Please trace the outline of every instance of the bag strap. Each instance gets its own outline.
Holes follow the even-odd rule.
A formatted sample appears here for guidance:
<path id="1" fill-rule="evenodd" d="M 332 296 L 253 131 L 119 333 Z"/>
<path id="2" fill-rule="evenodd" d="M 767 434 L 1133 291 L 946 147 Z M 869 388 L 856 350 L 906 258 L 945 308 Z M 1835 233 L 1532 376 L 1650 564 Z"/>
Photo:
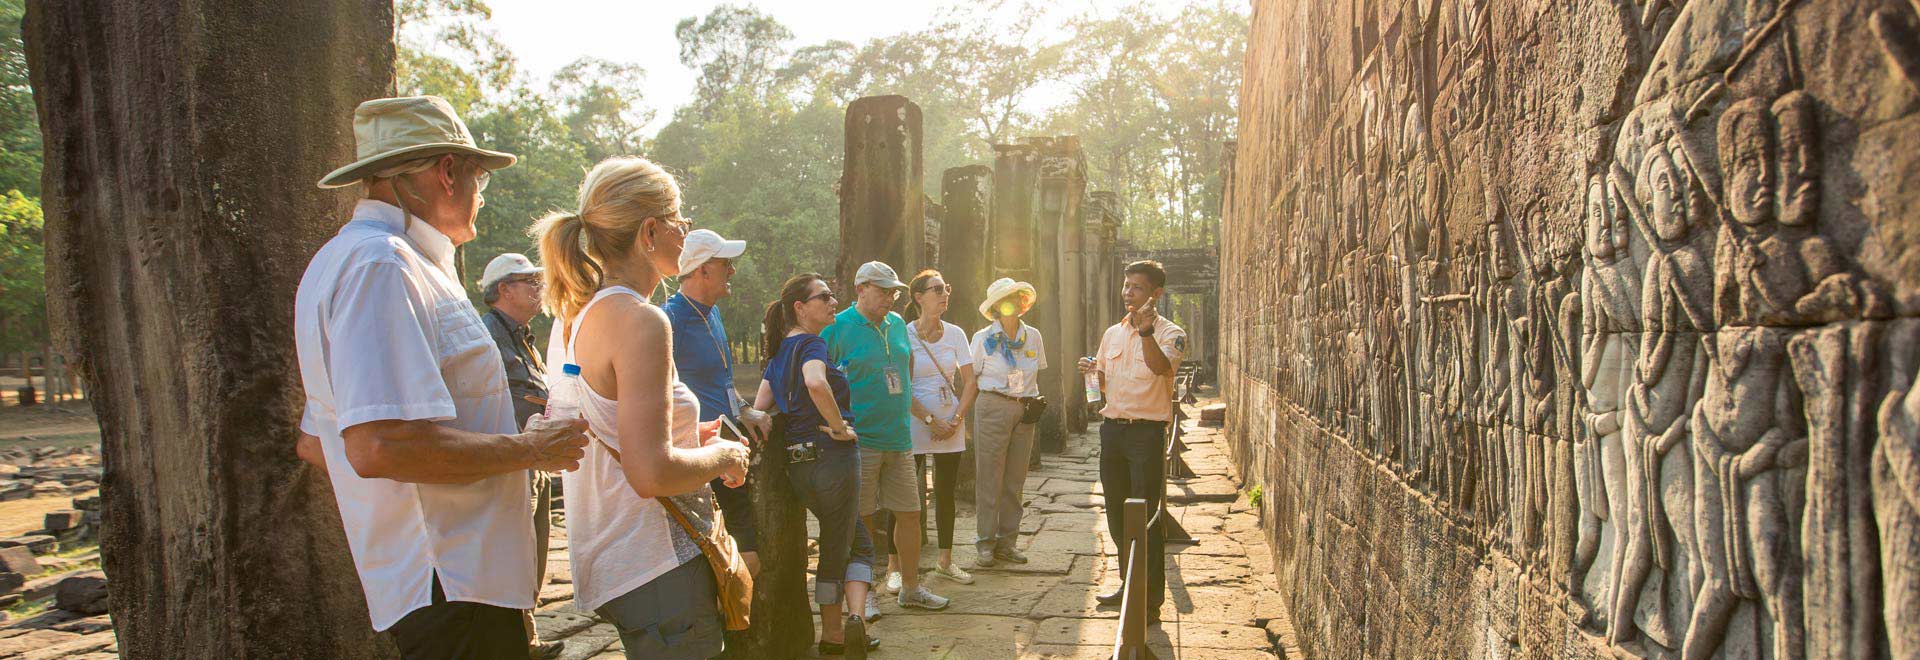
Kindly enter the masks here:
<path id="1" fill-rule="evenodd" d="M 700 546 L 703 552 L 725 561 L 725 557 L 718 557 L 718 548 L 711 539 L 697 531 L 676 504 L 666 497 L 656 497 L 655 499 L 670 515 L 687 534 L 691 538 Z"/>
<path id="2" fill-rule="evenodd" d="M 681 528 L 701 549 L 703 553 L 725 561 L 725 557 L 720 557 L 718 548 L 712 539 L 699 532 L 686 517 L 676 504 L 666 497 L 652 498 L 661 505 L 678 524 Z M 621 461 L 621 456 L 618 450 L 605 440 L 601 441 L 617 464 Z"/>
<path id="3" fill-rule="evenodd" d="M 947 387 L 949 392 L 953 394 L 955 400 L 959 400 L 959 393 L 952 377 L 948 375 L 945 369 L 931 353 L 927 343 L 920 335 L 917 326 L 912 334 L 920 346 L 923 353 L 935 367 L 942 377 L 944 383 Z M 943 339 L 945 330 L 943 327 Z"/>

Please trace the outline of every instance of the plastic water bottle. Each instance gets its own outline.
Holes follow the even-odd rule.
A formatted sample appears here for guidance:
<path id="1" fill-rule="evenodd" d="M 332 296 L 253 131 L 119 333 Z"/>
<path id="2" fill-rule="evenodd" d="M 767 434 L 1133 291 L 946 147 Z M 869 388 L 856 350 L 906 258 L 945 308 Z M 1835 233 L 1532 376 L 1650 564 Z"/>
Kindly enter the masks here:
<path id="1" fill-rule="evenodd" d="M 1085 400 L 1088 402 L 1096 402 L 1101 400 L 1102 394 L 1099 383 L 1099 371 L 1084 373 L 1083 376 L 1085 387 Z"/>
<path id="2" fill-rule="evenodd" d="M 528 430 L 550 428 L 564 424 L 583 417 L 580 401 L 582 383 L 580 366 L 573 364 L 563 364 L 561 376 L 549 386 L 547 404 L 544 413 L 530 424 Z"/>

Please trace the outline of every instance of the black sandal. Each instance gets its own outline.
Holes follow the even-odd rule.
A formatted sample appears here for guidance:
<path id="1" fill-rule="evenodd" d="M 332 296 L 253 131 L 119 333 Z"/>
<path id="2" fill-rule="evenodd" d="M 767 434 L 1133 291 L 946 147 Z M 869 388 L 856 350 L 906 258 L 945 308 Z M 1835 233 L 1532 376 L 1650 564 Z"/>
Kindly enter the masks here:
<path id="1" fill-rule="evenodd" d="M 880 640 L 875 637 L 870 637 L 865 634 L 865 621 L 857 616 L 848 616 L 845 626 L 843 639 L 865 639 L 864 649 L 855 648 L 853 654 L 848 654 L 845 642 L 832 642 L 822 641 L 817 643 L 817 649 L 820 656 L 841 656 L 846 655 L 856 660 L 865 660 L 866 652 L 879 648 Z"/>

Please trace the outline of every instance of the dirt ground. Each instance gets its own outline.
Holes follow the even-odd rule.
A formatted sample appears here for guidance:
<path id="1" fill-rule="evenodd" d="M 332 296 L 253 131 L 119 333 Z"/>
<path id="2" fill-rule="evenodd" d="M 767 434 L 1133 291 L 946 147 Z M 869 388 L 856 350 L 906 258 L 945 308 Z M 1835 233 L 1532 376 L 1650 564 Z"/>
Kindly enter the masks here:
<path id="1" fill-rule="evenodd" d="M 42 405 L 22 407 L 9 403 L 0 406 L 0 446 L 68 446 L 98 444 L 100 435 L 97 421 L 88 403 L 83 400 L 55 405 Z"/>
<path id="2" fill-rule="evenodd" d="M 90 406 L 84 401 L 26 407 L 15 406 L 10 399 L 0 407 L 0 447 L 97 446 L 101 440 L 98 425 Z M 74 497 L 96 494 L 93 492 L 70 496 L 43 497 L 0 502 L 0 538 L 11 537 L 42 528 L 46 512 L 71 508 Z"/>

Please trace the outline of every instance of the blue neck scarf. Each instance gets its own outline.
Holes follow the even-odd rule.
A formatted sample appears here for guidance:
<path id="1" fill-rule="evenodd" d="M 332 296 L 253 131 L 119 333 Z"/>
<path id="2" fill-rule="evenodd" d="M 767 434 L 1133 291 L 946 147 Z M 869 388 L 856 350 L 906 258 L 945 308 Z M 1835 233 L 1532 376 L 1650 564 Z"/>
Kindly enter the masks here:
<path id="1" fill-rule="evenodd" d="M 1009 340 L 1005 335 L 1003 328 L 996 328 L 993 334 L 987 337 L 985 343 L 985 350 L 990 353 L 998 352 L 1009 365 L 1015 364 L 1015 351 L 1025 347 L 1024 330 L 1017 338 Z"/>

